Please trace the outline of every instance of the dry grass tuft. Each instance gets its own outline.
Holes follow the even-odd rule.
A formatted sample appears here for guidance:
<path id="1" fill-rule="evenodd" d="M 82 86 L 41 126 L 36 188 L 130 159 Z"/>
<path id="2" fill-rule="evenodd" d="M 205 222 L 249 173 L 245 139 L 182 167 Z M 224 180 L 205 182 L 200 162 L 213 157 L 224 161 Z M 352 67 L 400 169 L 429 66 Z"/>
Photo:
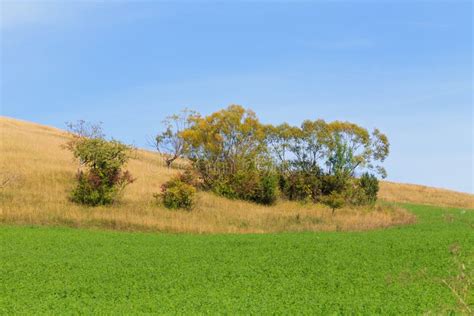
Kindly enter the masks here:
<path id="1" fill-rule="evenodd" d="M 139 149 L 127 167 L 137 179 L 135 183 L 126 188 L 121 203 L 108 207 L 88 208 L 71 203 L 68 199 L 68 194 L 74 185 L 74 176 L 78 166 L 69 152 L 59 147 L 67 141 L 67 134 L 60 130 L 22 121 L 0 117 L 0 173 L 21 181 L 11 181 L 0 190 L 0 223 L 16 224 L 64 225 L 76 227 L 93 227 L 128 230 L 205 233 L 256 233 L 294 231 L 332 231 L 365 230 L 406 224 L 415 222 L 414 216 L 399 208 L 379 205 L 372 209 L 361 209 L 345 208 L 337 211 L 333 217 L 329 208 L 318 205 L 304 205 L 283 200 L 271 208 L 241 201 L 232 201 L 207 193 L 199 193 L 197 207 L 192 212 L 180 211 L 170 211 L 156 204 L 153 197 L 163 183 L 176 173 L 177 169 L 167 169 L 161 157 L 155 153 Z M 381 197 L 388 201 L 407 202 L 472 207 L 473 196 L 428 188 L 424 191 L 415 186 L 387 183 L 382 183 Z"/>

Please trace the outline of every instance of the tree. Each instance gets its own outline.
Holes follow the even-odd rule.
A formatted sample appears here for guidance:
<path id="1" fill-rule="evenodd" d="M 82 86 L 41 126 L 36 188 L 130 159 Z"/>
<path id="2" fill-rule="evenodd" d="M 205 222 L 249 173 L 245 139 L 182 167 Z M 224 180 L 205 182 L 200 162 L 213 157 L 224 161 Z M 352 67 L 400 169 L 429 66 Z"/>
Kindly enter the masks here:
<path id="1" fill-rule="evenodd" d="M 261 159 L 267 153 L 266 148 L 264 127 L 258 120 L 254 112 L 237 105 L 232 105 L 227 108 L 211 114 L 205 117 L 197 116 L 190 117 L 190 126 L 180 134 L 189 147 L 187 156 L 198 166 L 200 166 L 205 177 L 204 180 L 213 173 L 226 173 L 233 174 L 238 170 L 247 166 L 261 164 L 265 162 Z"/>
<path id="2" fill-rule="evenodd" d="M 192 161 L 202 180 L 202 187 L 227 197 L 243 199 L 269 205 L 275 201 L 277 193 L 277 179 L 271 167 L 272 163 L 268 151 L 265 133 L 265 128 L 258 120 L 254 112 L 237 105 L 232 105 L 227 108 L 216 112 L 204 117 L 194 116 L 190 118 L 191 125 L 180 134 L 188 145 L 187 157 Z"/>
<path id="3" fill-rule="evenodd" d="M 93 122 L 88 122 L 84 120 L 79 120 L 75 122 L 66 122 L 66 126 L 68 131 L 72 134 L 77 137 L 86 138 L 104 138 L 105 135 L 102 128 L 102 122 L 95 123 Z"/>
<path id="4" fill-rule="evenodd" d="M 379 164 L 385 160 L 389 152 L 388 138 L 377 129 L 371 134 L 364 128 L 354 123 L 335 121 L 327 124 L 324 120 L 305 120 L 298 128 L 287 124 L 266 127 L 268 145 L 274 161 L 278 168 L 280 176 L 279 186 L 282 192 L 290 199 L 319 201 L 320 195 L 328 195 L 335 191 L 341 193 L 348 189 L 350 180 L 362 172 L 372 171 L 385 178 L 386 172 Z"/>
<path id="5" fill-rule="evenodd" d="M 167 167 L 169 168 L 174 161 L 184 155 L 187 149 L 187 143 L 181 136 L 181 132 L 189 127 L 192 118 L 197 113 L 188 109 L 185 109 L 178 114 L 172 115 L 166 118 L 163 122 L 165 126 L 165 130 L 156 136 L 153 144 L 159 153 L 164 154 Z"/>
<path id="6" fill-rule="evenodd" d="M 269 151 L 273 156 L 274 161 L 276 166 L 282 171 L 286 171 L 289 167 L 289 160 L 288 156 L 292 142 L 295 138 L 295 134 L 298 133 L 298 128 L 293 127 L 286 123 L 275 126 L 270 124 L 265 126 L 266 141 Z"/>
<path id="7" fill-rule="evenodd" d="M 298 127 L 284 123 L 276 126 L 261 124 L 254 112 L 237 105 L 232 105 L 226 108 L 203 117 L 197 114 L 171 117 L 168 122 L 185 122 L 185 129 L 169 123 L 166 131 L 157 137 L 157 144 L 168 144 L 173 154 L 170 159 L 175 159 L 181 154 L 188 158 L 199 175 L 201 187 L 231 198 L 240 198 L 257 202 L 274 201 L 277 192 L 276 187 L 289 199 L 319 201 L 333 193 L 332 199 L 337 201 L 347 196 L 345 202 L 362 201 L 360 191 L 354 189 L 358 174 L 370 171 L 385 176 L 385 171 L 380 165 L 389 154 L 389 145 L 387 137 L 376 128 L 371 135 L 365 128 L 353 123 L 336 121 L 328 123 L 323 120 L 306 120 Z"/>
<path id="8" fill-rule="evenodd" d="M 80 120 L 78 124 L 69 123 L 68 127 L 73 134 L 71 140 L 64 146 L 71 151 L 80 164 L 80 167 L 77 173 L 77 185 L 73 190 L 71 194 L 72 201 L 93 206 L 113 203 L 124 188 L 134 180 L 129 172 L 121 170 L 130 158 L 131 148 L 128 146 L 116 140 L 109 141 L 105 139 L 100 125 L 88 123 Z"/>
<path id="9" fill-rule="evenodd" d="M 129 147 L 115 140 L 109 141 L 102 139 L 83 138 L 75 143 L 72 149 L 75 158 L 79 160 L 83 168 L 78 171 L 77 178 L 78 183 L 71 195 L 72 201 L 93 206 L 110 204 L 114 202 L 123 189 L 134 180 L 128 171 L 122 171 L 122 168 L 129 159 Z"/>
<path id="10" fill-rule="evenodd" d="M 335 121 L 327 125 L 327 132 L 325 141 L 326 151 L 326 164 L 329 169 L 329 173 L 335 175 L 354 176 L 356 170 L 372 170 L 377 173 L 382 177 L 386 177 L 386 171 L 379 165 L 375 165 L 379 162 L 383 162 L 389 153 L 389 145 L 388 138 L 377 129 L 371 134 L 364 128 L 354 123 Z"/>

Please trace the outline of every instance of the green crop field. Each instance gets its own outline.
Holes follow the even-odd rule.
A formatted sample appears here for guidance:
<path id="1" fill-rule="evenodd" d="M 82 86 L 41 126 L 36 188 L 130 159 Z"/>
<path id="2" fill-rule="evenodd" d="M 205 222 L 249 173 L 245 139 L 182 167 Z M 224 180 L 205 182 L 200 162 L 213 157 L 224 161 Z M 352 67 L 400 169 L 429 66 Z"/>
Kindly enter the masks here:
<path id="1" fill-rule="evenodd" d="M 474 211 L 407 205 L 408 209 L 419 217 L 416 225 L 365 232 L 294 233 L 252 235 L 180 235 L 81 230 L 65 228 L 0 227 L 0 314 L 25 313 L 171 313 L 212 313 L 263 314 L 319 313 L 407 314 L 460 312 L 467 313 L 473 309 L 474 299 L 472 284 L 474 255 Z"/>

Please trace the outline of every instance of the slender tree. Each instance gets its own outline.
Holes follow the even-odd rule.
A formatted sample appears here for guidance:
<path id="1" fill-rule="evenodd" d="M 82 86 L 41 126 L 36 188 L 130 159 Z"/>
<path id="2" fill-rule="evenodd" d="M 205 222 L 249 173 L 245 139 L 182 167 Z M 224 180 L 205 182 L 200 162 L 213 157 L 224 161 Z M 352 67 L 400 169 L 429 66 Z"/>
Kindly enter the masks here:
<path id="1" fill-rule="evenodd" d="M 197 113 L 188 109 L 185 109 L 179 113 L 167 117 L 163 122 L 165 130 L 156 136 L 153 144 L 157 151 L 165 156 L 165 162 L 168 168 L 170 168 L 173 162 L 184 155 L 187 149 L 187 143 L 181 136 L 181 132 L 187 129 L 191 122 L 191 118 Z"/>

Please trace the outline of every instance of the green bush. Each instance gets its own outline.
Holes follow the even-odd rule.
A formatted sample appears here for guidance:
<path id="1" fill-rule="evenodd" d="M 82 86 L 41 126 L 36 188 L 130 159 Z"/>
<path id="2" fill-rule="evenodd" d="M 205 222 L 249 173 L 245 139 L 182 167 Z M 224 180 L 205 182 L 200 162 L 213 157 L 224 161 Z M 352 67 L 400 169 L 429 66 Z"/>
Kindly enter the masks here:
<path id="1" fill-rule="evenodd" d="M 86 174 L 83 172 L 79 172 L 77 176 L 77 185 L 71 193 L 71 200 L 77 203 L 94 206 L 101 205 L 111 204 L 113 202 L 115 195 L 114 188 L 110 186 L 104 185 L 95 185 L 93 179 L 95 176 L 90 173 Z"/>
<path id="2" fill-rule="evenodd" d="M 278 180 L 277 176 L 269 173 L 263 173 L 256 170 L 250 171 L 239 171 L 235 174 L 231 176 L 226 175 L 214 180 L 210 185 L 212 191 L 221 196 L 231 199 L 238 199 L 250 201 L 266 205 L 272 204 L 277 200 L 278 194 Z"/>
<path id="3" fill-rule="evenodd" d="M 279 179 L 279 187 L 284 197 L 290 200 L 295 200 L 309 202 L 314 202 L 333 203 L 329 201 L 343 199 L 345 204 L 358 206 L 363 205 L 372 204 L 377 200 L 378 185 L 378 181 L 376 177 L 368 173 L 364 173 L 359 180 L 343 173 L 335 174 L 324 174 L 320 172 L 311 172 L 299 170 L 290 170 L 280 174 Z"/>
<path id="4" fill-rule="evenodd" d="M 379 182 L 376 176 L 373 175 L 368 173 L 364 173 L 359 180 L 359 186 L 364 192 L 368 203 L 372 203 L 376 202 L 379 189 Z"/>
<path id="5" fill-rule="evenodd" d="M 275 203 L 278 197 L 278 177 L 274 174 L 267 173 L 260 176 L 260 180 L 258 189 L 255 194 L 253 200 L 258 203 L 266 205 L 270 205 Z"/>
<path id="6" fill-rule="evenodd" d="M 287 199 L 291 200 L 295 200 L 312 202 L 316 202 L 320 198 L 321 192 L 321 178 L 319 168 L 311 171 L 293 170 L 280 175 L 280 179 L 279 183 L 280 189 L 283 194 Z"/>
<path id="7" fill-rule="evenodd" d="M 183 209 L 190 210 L 194 207 L 196 198 L 195 199 L 196 190 L 193 186 L 182 181 L 178 177 L 165 183 L 162 187 L 162 193 L 156 197 L 161 198 L 163 204 L 166 208 L 173 209 Z"/>
<path id="8" fill-rule="evenodd" d="M 278 199 L 278 179 L 277 175 L 270 172 L 263 172 L 255 169 L 251 170 L 239 170 L 233 175 L 223 175 L 223 176 L 211 183 L 212 191 L 219 195 L 232 199 L 240 199 L 254 202 L 265 205 L 271 205 Z"/>
<path id="9" fill-rule="evenodd" d="M 73 153 L 74 157 L 79 160 L 82 168 L 77 175 L 77 184 L 71 193 L 71 201 L 78 203 L 93 206 L 110 204 L 116 201 L 120 193 L 126 186 L 134 181 L 131 175 L 128 171 L 123 172 L 122 168 L 129 159 L 129 147 L 117 141 L 110 141 L 100 138 L 75 137 L 67 146 Z"/>
<path id="10" fill-rule="evenodd" d="M 345 198 L 343 194 L 344 193 L 339 193 L 334 191 L 330 194 L 322 197 L 321 202 L 326 205 L 330 207 L 332 209 L 332 213 L 334 214 L 335 210 L 339 208 L 342 208 L 345 204 Z"/>
<path id="11" fill-rule="evenodd" d="M 350 183 L 351 178 L 343 174 L 339 174 L 335 175 L 331 174 L 326 174 L 322 176 L 321 177 L 321 191 L 322 195 L 326 196 L 331 194 L 333 192 L 341 193 L 346 191 L 347 190 Z"/>
<path id="12" fill-rule="evenodd" d="M 235 199 L 239 198 L 238 194 L 235 192 L 232 186 L 227 179 L 217 179 L 212 182 L 212 192 L 213 192 L 218 195 L 225 197 L 229 199 Z"/>
<path id="13" fill-rule="evenodd" d="M 230 184 L 232 189 L 236 194 L 237 198 L 240 199 L 257 202 L 258 204 L 258 192 L 260 188 L 260 174 L 257 169 L 246 169 L 238 170 L 235 174 L 231 175 L 230 179 Z"/>
<path id="14" fill-rule="evenodd" d="M 368 204 L 368 200 L 365 191 L 360 187 L 358 179 L 350 179 L 347 184 L 343 192 L 341 192 L 345 199 L 346 203 L 350 205 L 359 206 Z"/>

